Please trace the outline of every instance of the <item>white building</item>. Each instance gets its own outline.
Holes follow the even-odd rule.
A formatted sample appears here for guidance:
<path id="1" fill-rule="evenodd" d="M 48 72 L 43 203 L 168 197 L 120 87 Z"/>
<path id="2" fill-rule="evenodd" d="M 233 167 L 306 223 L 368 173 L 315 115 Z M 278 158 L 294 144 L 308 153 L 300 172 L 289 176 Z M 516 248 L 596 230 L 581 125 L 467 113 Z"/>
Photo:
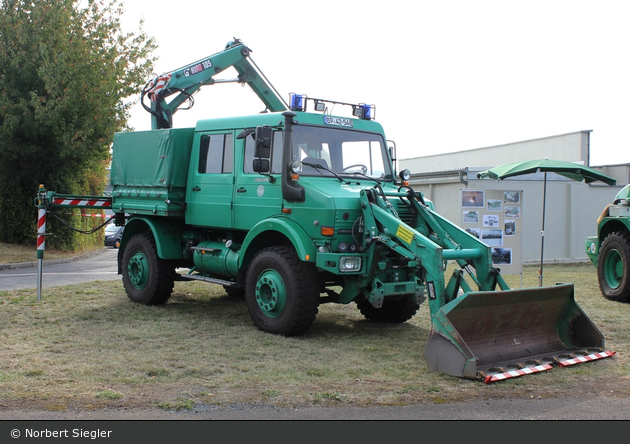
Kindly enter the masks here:
<path id="1" fill-rule="evenodd" d="M 523 264 L 539 263 L 541 257 L 543 201 L 543 172 L 503 180 L 479 179 L 477 173 L 509 162 L 546 158 L 581 163 L 616 179 L 617 186 L 609 186 L 601 182 L 587 184 L 571 180 L 553 173 L 547 174 L 547 185 L 544 233 L 544 263 L 588 261 L 585 251 L 585 237 L 596 234 L 596 220 L 622 187 L 630 182 L 630 164 L 599 166 L 589 166 L 590 140 L 590 130 L 588 130 L 502 145 L 444 154 L 398 160 L 400 170 L 407 168 L 411 171 L 410 185 L 433 202 L 438 213 L 462 227 L 482 227 L 483 221 L 479 220 L 477 224 L 463 223 L 463 215 L 467 209 L 462 203 L 463 190 L 482 190 L 487 195 L 497 196 L 502 191 L 520 191 L 519 214 L 519 247 L 514 251 Z"/>

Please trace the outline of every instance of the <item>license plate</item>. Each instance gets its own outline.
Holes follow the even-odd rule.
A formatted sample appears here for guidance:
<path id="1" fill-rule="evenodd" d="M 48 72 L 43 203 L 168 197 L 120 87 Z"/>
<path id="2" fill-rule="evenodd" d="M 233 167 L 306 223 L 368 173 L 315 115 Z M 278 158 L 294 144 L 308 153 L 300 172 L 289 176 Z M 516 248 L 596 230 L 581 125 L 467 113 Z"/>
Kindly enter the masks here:
<path id="1" fill-rule="evenodd" d="M 329 116 L 324 116 L 324 123 L 328 125 L 331 125 L 347 127 L 352 128 L 353 126 L 353 119 L 335 117 Z"/>

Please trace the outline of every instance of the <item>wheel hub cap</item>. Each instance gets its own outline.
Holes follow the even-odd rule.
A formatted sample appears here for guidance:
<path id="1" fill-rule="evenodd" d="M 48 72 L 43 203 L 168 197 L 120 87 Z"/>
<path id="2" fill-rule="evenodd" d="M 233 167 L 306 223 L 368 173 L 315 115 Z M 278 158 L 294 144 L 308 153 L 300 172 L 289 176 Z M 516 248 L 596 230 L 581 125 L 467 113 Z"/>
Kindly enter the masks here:
<path id="1" fill-rule="evenodd" d="M 286 291 L 283 279 L 275 270 L 265 270 L 260 276 L 256 285 L 255 297 L 258 304 L 262 311 L 269 317 L 276 317 L 280 315 L 284 309 L 286 302 Z"/>
<path id="2" fill-rule="evenodd" d="M 149 273 L 149 269 L 146 257 L 142 252 L 136 252 L 129 261 L 128 266 L 128 272 L 129 278 L 133 286 L 137 289 L 143 289 L 146 284 L 148 280 Z"/>
<path id="3" fill-rule="evenodd" d="M 619 252 L 615 250 L 611 250 L 605 259 L 605 278 L 608 285 L 613 289 L 618 287 L 621 283 L 623 276 L 623 261 L 621 256 Z"/>

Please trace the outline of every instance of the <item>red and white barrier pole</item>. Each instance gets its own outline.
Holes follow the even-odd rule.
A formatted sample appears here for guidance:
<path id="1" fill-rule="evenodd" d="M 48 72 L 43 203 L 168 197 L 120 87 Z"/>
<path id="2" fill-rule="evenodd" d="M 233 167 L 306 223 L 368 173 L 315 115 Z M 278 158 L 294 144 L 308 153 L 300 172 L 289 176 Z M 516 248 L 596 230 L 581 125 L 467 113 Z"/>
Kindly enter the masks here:
<path id="1" fill-rule="evenodd" d="M 41 302 L 42 275 L 43 273 L 43 262 L 45 246 L 46 226 L 46 211 L 45 206 L 46 192 L 42 184 L 41 186 L 40 184 L 38 192 L 38 225 L 37 248 L 38 269 L 37 286 L 37 300 Z"/>

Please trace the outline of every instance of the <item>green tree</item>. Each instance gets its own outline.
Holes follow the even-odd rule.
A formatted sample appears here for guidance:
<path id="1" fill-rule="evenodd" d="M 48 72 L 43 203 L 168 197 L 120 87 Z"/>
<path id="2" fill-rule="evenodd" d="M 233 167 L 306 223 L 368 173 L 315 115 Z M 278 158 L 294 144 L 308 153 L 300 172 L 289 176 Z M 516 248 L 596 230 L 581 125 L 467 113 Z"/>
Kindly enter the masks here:
<path id="1" fill-rule="evenodd" d="M 11 243 L 35 243 L 37 211 L 33 202 L 40 183 L 47 189 L 66 194 L 100 195 L 107 185 L 106 170 L 110 160 L 110 148 L 114 133 L 128 128 L 129 109 L 133 102 L 129 97 L 137 95 L 153 70 L 155 41 L 144 33 L 140 22 L 139 33 L 123 33 L 119 19 L 125 11 L 119 0 L 0 0 L 0 241 Z M 47 247 L 75 250 L 94 245 L 103 238 L 98 235 L 89 236 L 78 234 L 49 217 L 47 230 L 55 235 L 47 238 Z M 102 223 L 101 218 L 82 218 L 57 212 L 72 226 L 85 230 Z"/>

